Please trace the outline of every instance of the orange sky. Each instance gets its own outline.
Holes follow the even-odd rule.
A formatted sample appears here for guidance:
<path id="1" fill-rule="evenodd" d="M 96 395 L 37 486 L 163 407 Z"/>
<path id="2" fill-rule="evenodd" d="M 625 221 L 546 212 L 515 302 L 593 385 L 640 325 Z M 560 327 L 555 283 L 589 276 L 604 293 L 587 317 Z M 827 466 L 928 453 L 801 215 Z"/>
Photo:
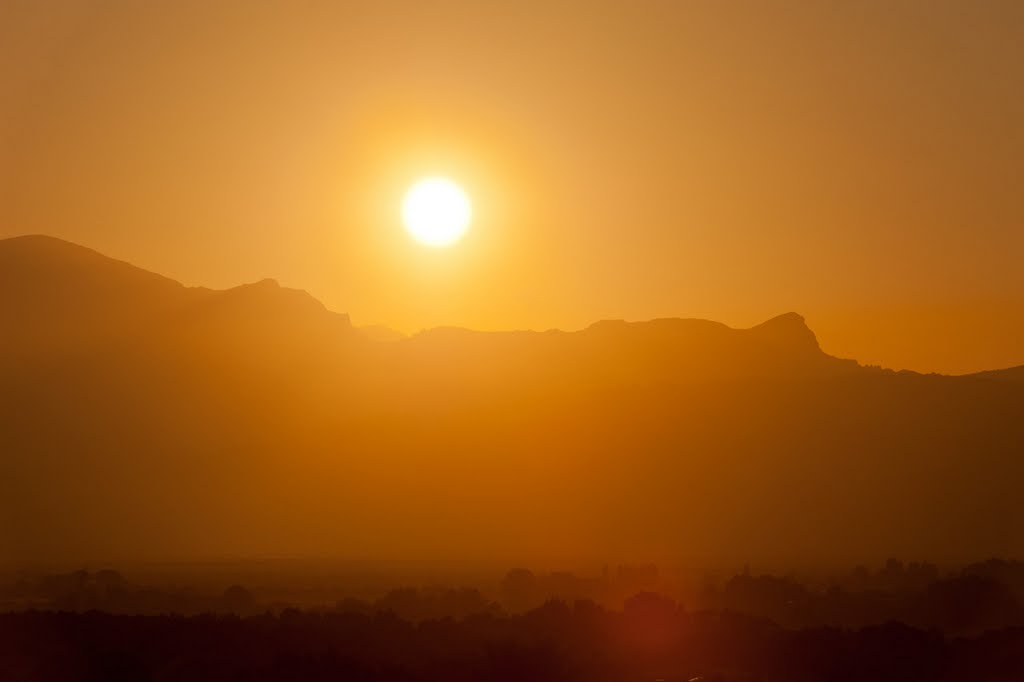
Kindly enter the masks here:
<path id="1" fill-rule="evenodd" d="M 0 236 L 40 232 L 66 238 L 192 284 L 225 287 L 270 276 L 311 293 L 360 324 L 383 323 L 407 331 L 446 323 L 482 328 L 579 328 L 599 318 L 705 317 L 744 327 L 790 309 L 803 313 L 829 352 L 892 367 L 959 372 L 1024 363 L 1024 4 L 1015 0 L 819 2 L 550 1 L 505 3 L 456 0 L 412 2 L 314 0 L 273 2 L 16 0 L 0 4 Z M 432 251 L 411 243 L 398 222 L 399 197 L 414 178 L 435 174 L 451 175 L 472 194 L 476 217 L 468 237 L 453 249 Z"/>

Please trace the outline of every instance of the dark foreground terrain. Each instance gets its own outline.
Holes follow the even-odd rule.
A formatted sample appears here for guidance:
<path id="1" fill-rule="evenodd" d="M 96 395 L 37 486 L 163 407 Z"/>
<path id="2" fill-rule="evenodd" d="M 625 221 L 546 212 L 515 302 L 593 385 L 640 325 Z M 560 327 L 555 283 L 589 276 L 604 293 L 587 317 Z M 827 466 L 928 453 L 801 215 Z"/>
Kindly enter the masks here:
<path id="1" fill-rule="evenodd" d="M 841 681 L 1024 680 L 1024 627 L 1006 628 L 972 637 L 948 638 L 939 632 L 892 623 L 852 631 L 825 627 L 785 630 L 769 621 L 732 613 L 686 613 L 667 601 L 652 596 L 633 600 L 623 612 L 608 612 L 590 602 L 553 603 L 517 616 L 486 615 L 411 623 L 392 614 L 318 613 L 289 610 L 275 616 L 133 616 L 98 613 L 30 612 L 0 615 L 0 658 L 4 680 L 278 680 L 602 680 Z"/>
<path id="2" fill-rule="evenodd" d="M 339 573 L 334 598 L 327 591 L 300 607 L 266 592 L 271 586 L 232 585 L 218 595 L 209 585 L 144 585 L 111 570 L 34 575 L 23 571 L 0 595 L 0 680 L 474 680 L 699 681 L 824 682 L 896 680 L 912 682 L 959 680 L 1003 682 L 1024 680 L 1024 562 L 996 558 L 945 571 L 933 564 L 890 559 L 882 566 L 821 577 L 743 572 L 722 580 L 706 574 L 697 590 L 689 590 L 653 565 L 621 565 L 596 577 L 518 568 L 508 571 L 498 584 L 456 587 L 439 584 L 393 588 L 377 596 L 351 597 L 360 585 Z"/>

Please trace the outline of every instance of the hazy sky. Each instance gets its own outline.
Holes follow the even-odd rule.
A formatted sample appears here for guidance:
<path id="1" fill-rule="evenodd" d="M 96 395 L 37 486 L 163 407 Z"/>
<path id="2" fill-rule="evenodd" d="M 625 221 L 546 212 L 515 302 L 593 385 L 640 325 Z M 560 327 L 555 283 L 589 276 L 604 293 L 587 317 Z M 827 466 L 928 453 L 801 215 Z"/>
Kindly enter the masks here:
<path id="1" fill-rule="evenodd" d="M 1013 0 L 815 2 L 645 1 L 531 2 L 429 1 L 0 0 L 0 236 L 41 232 L 72 240 L 191 284 L 224 287 L 268 277 L 312 293 L 359 324 L 382 323 L 407 331 L 446 323 L 482 328 L 579 328 L 599 318 L 705 317 L 744 327 L 790 309 L 804 314 L 828 351 L 887 366 L 955 372 L 1024 363 L 1024 2 Z M 473 198 L 476 218 L 467 238 L 452 250 L 432 251 L 409 241 L 398 220 L 399 197 L 417 176 L 441 173 L 460 181 Z"/>

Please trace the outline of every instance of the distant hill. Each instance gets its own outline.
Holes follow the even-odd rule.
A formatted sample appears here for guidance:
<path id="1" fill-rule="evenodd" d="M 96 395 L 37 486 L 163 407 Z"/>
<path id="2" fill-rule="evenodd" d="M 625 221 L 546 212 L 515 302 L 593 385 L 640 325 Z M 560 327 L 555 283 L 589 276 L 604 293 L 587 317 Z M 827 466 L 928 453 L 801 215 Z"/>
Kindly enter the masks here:
<path id="1" fill-rule="evenodd" d="M 956 377 L 879 370 L 824 354 L 802 317 L 790 312 L 747 330 L 701 320 L 601 321 L 581 331 L 487 333 L 443 327 L 403 338 L 358 328 L 308 295 L 266 280 L 223 291 L 189 287 L 62 240 L 38 236 L 0 240 L 0 462 L 0 555 L 9 563 L 103 559 L 293 555 L 382 558 L 709 557 L 731 560 L 840 562 L 893 555 L 947 559 L 1024 553 L 1024 382 L 1020 368 Z"/>
<path id="2" fill-rule="evenodd" d="M 978 378 L 1009 382 L 1020 383 L 1024 384 L 1024 365 L 1006 369 L 990 371 L 985 371 L 973 375 Z"/>

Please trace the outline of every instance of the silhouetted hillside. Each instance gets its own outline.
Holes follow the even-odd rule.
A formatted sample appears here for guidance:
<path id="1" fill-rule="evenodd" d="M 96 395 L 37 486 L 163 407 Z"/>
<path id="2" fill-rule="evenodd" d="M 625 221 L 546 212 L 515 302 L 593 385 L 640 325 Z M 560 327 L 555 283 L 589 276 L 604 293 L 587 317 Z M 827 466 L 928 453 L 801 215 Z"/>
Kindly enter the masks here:
<path id="1" fill-rule="evenodd" d="M 204 296 L 208 292 L 200 289 L 189 289 L 172 280 L 106 257 L 92 250 L 53 238 L 42 236 L 25 236 L 0 241 L 0 323 L 4 331 L 0 341 L 0 349 L 6 354 L 31 350 L 41 352 L 75 352 L 84 345 L 111 342 L 169 314 L 179 307 Z"/>
<path id="2" fill-rule="evenodd" d="M 0 482 L 0 555 L 9 560 L 296 554 L 375 557 L 667 555 L 831 562 L 901 554 L 950 559 L 1023 553 L 1024 387 L 1014 370 L 958 378 L 883 371 L 825 355 L 802 318 L 792 312 L 745 331 L 702 320 L 605 321 L 578 332 L 486 333 L 438 328 L 404 339 L 378 342 L 308 295 L 265 281 L 224 291 L 192 289 L 57 239 L 30 237 L 0 241 L 1 425 L 5 473 Z"/>
<path id="3" fill-rule="evenodd" d="M 981 372 L 972 376 L 979 378 L 1018 383 L 1024 383 L 1024 366 L 1016 366 L 1018 367 Z"/>
<path id="4" fill-rule="evenodd" d="M 496 572 L 477 584 L 456 586 L 435 580 L 415 588 L 408 582 L 388 582 L 384 571 L 373 572 L 378 589 L 367 591 L 343 573 L 319 573 L 307 564 L 305 572 L 287 575 L 276 572 L 270 582 L 250 573 L 245 585 L 238 582 L 239 575 L 192 574 L 199 582 L 190 584 L 180 565 L 169 583 L 144 584 L 111 569 L 57 573 L 19 572 L 15 580 L 0 580 L 0 612 L 42 611 L 98 611 L 131 615 L 234 613 L 242 616 L 300 608 L 335 613 L 392 613 L 410 622 L 486 614 L 503 615 L 528 612 L 553 601 L 569 603 L 584 601 L 612 609 L 654 598 L 677 602 L 692 610 L 713 613 L 735 613 L 767 619 L 785 628 L 829 627 L 854 629 L 894 622 L 953 635 L 976 635 L 985 631 L 1024 626 L 1024 563 L 995 559 L 945 571 L 928 562 L 904 562 L 891 558 L 878 570 L 861 567 L 832 576 L 802 577 L 795 575 L 753 574 L 748 570 L 726 577 L 704 572 L 698 580 L 686 580 L 678 570 L 660 570 L 654 565 L 622 565 L 595 575 L 578 575 L 568 571 L 536 572 L 522 568 L 511 569 L 498 581 Z M 245 572 L 254 562 L 235 562 L 233 570 Z"/>

